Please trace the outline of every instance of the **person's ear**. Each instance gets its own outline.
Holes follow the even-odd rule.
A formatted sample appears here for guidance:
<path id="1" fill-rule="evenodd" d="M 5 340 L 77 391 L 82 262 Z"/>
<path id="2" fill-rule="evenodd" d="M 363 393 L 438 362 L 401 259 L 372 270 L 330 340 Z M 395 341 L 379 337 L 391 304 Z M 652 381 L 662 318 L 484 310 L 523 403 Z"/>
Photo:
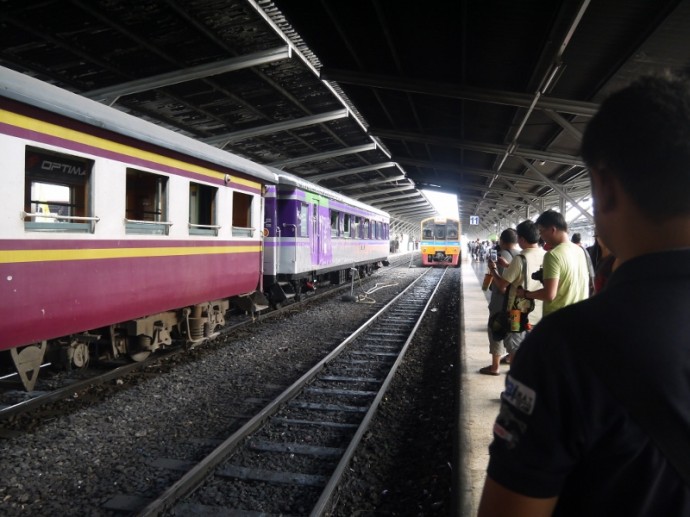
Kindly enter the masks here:
<path id="1" fill-rule="evenodd" d="M 617 189 L 618 185 L 614 176 L 608 172 L 605 167 L 590 169 L 591 179 L 591 187 L 593 199 L 596 209 L 600 213 L 607 213 L 616 208 L 617 200 Z"/>

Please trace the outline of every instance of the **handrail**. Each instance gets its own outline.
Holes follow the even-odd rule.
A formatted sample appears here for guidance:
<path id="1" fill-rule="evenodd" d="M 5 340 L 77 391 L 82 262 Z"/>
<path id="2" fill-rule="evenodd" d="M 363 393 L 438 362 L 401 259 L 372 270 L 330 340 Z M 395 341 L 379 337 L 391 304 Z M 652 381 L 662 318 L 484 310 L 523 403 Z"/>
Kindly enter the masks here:
<path id="1" fill-rule="evenodd" d="M 23 220 L 27 218 L 46 217 L 46 218 L 66 220 L 73 221 L 79 221 L 96 222 L 100 221 L 100 218 L 96 216 L 68 216 L 46 213 L 29 213 L 22 211 L 20 214 L 20 218 Z"/>
<path id="2" fill-rule="evenodd" d="M 124 221 L 126 223 L 130 223 L 146 225 L 157 225 L 172 226 L 173 224 L 172 222 L 166 221 L 156 221 L 134 220 L 125 218 Z"/>
<path id="3" fill-rule="evenodd" d="M 198 224 L 188 223 L 188 227 L 191 228 L 215 229 L 216 230 L 221 229 L 221 225 L 206 225 Z"/>
<path id="4" fill-rule="evenodd" d="M 243 231 L 249 233 L 249 237 L 253 237 L 255 232 L 257 231 L 257 228 L 253 227 L 249 227 L 231 226 L 233 234 L 234 236 L 235 232 L 236 231 L 241 232 Z"/>

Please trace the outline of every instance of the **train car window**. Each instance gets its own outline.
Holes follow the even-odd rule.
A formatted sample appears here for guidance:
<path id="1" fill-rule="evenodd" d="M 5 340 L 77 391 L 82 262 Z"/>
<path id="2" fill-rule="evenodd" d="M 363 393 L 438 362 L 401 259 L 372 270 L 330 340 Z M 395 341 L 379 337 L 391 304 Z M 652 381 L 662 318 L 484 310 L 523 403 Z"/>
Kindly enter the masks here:
<path id="1" fill-rule="evenodd" d="M 446 230 L 445 226 L 441 225 L 437 225 L 435 229 L 435 238 L 441 240 L 445 239 L 446 234 Z"/>
<path id="2" fill-rule="evenodd" d="M 362 232 L 361 238 L 365 239 L 369 239 L 371 238 L 370 229 L 370 223 L 368 219 L 363 219 L 362 228 Z"/>
<path id="3" fill-rule="evenodd" d="M 434 240 L 434 233 L 435 225 L 434 220 L 422 221 L 422 239 L 427 240 Z"/>
<path id="4" fill-rule="evenodd" d="M 350 237 L 351 235 L 351 215 L 349 214 L 344 214 L 343 221 L 343 236 L 346 237 Z"/>
<path id="5" fill-rule="evenodd" d="M 447 238 L 450 239 L 458 239 L 458 227 L 457 223 L 453 222 L 448 222 L 446 228 Z"/>
<path id="6" fill-rule="evenodd" d="M 339 229 L 340 213 L 339 211 L 331 210 L 330 214 L 331 224 L 331 236 L 336 238 L 339 234 Z"/>
<path id="7" fill-rule="evenodd" d="M 307 203 L 300 206 L 299 221 L 299 237 L 306 237 L 310 234 L 308 233 L 309 223 L 309 212 Z"/>
<path id="8" fill-rule="evenodd" d="M 220 226 L 216 224 L 216 198 L 218 190 L 216 187 L 190 182 L 189 191 L 189 231 L 190 235 L 212 235 L 217 236 Z"/>
<path id="9" fill-rule="evenodd" d="M 361 218 L 357 216 L 355 216 L 352 225 L 352 231 L 351 233 L 353 238 L 357 239 L 361 238 L 360 235 Z"/>
<path id="10" fill-rule="evenodd" d="M 172 223 L 167 220 L 167 192 L 168 178 L 164 176 L 134 169 L 126 169 L 126 203 L 125 220 L 126 234 L 143 234 L 166 235 Z"/>
<path id="11" fill-rule="evenodd" d="M 24 222 L 26 231 L 65 232 L 93 232 L 98 218 L 92 215 L 90 200 L 90 192 L 91 176 L 94 162 L 80 157 L 27 147 L 25 155 L 25 179 Z"/>
<path id="12" fill-rule="evenodd" d="M 248 237 L 253 237 L 255 229 L 252 223 L 252 208 L 253 196 L 239 192 L 233 192 L 232 234 L 233 236 Z"/>

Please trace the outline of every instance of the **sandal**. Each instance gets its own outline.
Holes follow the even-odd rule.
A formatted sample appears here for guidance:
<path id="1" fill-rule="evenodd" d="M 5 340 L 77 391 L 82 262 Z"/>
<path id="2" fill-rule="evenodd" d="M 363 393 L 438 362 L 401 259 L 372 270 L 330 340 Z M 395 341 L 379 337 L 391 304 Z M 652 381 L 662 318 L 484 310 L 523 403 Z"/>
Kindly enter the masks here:
<path id="1" fill-rule="evenodd" d="M 500 364 L 507 365 L 511 364 L 510 361 L 510 355 L 507 355 L 500 359 Z"/>
<path id="2" fill-rule="evenodd" d="M 491 366 L 487 366 L 480 369 L 479 372 L 481 374 L 495 376 L 499 376 L 501 372 L 495 372 L 491 370 Z"/>

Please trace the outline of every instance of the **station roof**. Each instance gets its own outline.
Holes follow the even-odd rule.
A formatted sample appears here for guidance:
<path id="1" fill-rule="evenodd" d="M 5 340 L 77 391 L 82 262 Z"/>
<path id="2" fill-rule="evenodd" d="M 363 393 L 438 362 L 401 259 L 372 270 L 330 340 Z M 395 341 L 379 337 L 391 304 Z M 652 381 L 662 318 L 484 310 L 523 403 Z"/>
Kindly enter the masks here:
<path id="1" fill-rule="evenodd" d="M 0 64 L 73 91 L 257 162 L 276 167 L 389 212 L 398 222 L 412 226 L 436 212 L 420 190 L 429 189 L 458 194 L 460 218 L 467 233 L 470 215 L 480 216 L 479 232 L 502 222 L 563 203 L 580 206 L 589 196 L 589 181 L 578 151 L 583 128 L 605 95 L 645 73 L 690 71 L 690 0 L 437 0 L 419 1 L 375 0 L 0 0 Z"/>

